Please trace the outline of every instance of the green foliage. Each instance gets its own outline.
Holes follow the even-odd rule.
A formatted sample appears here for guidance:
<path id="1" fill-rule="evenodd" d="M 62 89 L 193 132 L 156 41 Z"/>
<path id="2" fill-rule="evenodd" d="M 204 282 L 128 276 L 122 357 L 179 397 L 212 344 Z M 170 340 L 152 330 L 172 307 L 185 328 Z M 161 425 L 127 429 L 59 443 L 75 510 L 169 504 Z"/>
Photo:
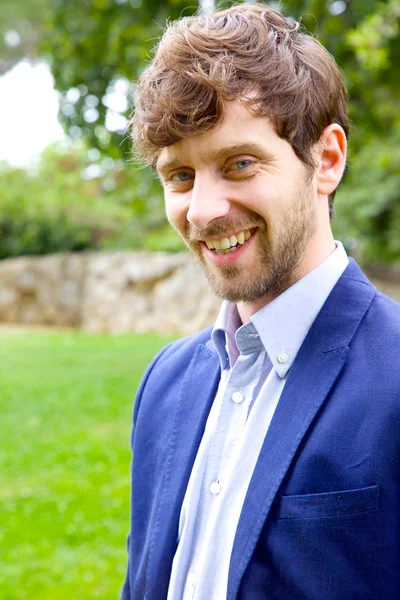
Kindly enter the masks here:
<path id="1" fill-rule="evenodd" d="M 396 40 L 399 34 L 399 28 L 400 6 L 397 0 L 391 0 L 385 4 L 378 4 L 376 12 L 367 15 L 358 27 L 353 29 L 349 30 L 347 37 L 348 44 L 354 49 L 358 63 L 362 65 L 366 70 L 379 74 L 381 69 L 387 70 L 391 66 L 390 55 L 392 41 Z"/>
<path id="2" fill-rule="evenodd" d="M 19 3 L 4 0 L 0 8 L 0 50 L 4 58 L 0 66 L 11 66 L 24 51 L 30 55 L 46 57 L 51 64 L 57 87 L 62 94 L 61 118 L 68 133 L 86 140 L 87 147 L 98 148 L 102 155 L 130 162 L 130 143 L 126 130 L 132 103 L 133 82 L 147 63 L 167 18 L 173 19 L 195 13 L 196 3 L 188 6 L 181 0 L 83 0 L 25 0 L 23 13 Z M 354 0 L 347 2 L 324 0 L 285 0 L 277 5 L 284 13 L 297 19 L 328 48 L 344 71 L 349 92 L 349 110 L 352 126 L 348 173 L 338 193 L 337 210 L 340 219 L 334 228 L 345 237 L 355 237 L 367 260 L 400 261 L 396 232 L 400 200 L 400 162 L 387 159 L 387 151 L 397 157 L 400 103 L 400 5 L 398 0 Z M 133 188 L 140 189 L 140 179 L 151 188 L 151 202 L 139 191 L 136 196 L 132 229 L 123 227 L 116 217 L 109 218 L 114 233 L 119 229 L 121 239 L 100 227 L 100 246 L 89 246 L 90 227 L 76 235 L 78 247 L 101 247 L 110 243 L 119 245 L 181 248 L 178 238 L 166 236 L 160 188 L 153 184 L 149 171 L 132 172 L 129 167 L 125 186 L 118 181 L 120 195 L 112 209 L 132 207 L 126 199 L 131 193 L 128 181 L 134 180 Z M 18 48 L 5 47 L 1 34 L 10 29 L 20 31 L 22 41 Z M 110 125 L 109 116 L 115 110 L 119 120 Z M 117 107 L 111 99 L 119 92 Z M 82 182 L 82 192 L 91 185 Z M 97 205 L 103 207 L 101 192 Z M 228 0 L 219 5 L 228 6 L 233 3 Z M 69 230 L 68 218 L 64 229 Z M 47 232 L 47 238 L 55 238 Z"/>
<path id="3" fill-rule="evenodd" d="M 286 0 L 287 11 L 298 18 L 303 15 L 302 22 L 306 27 L 317 34 L 320 40 L 331 52 L 344 71 L 349 93 L 349 112 L 352 124 L 349 150 L 348 171 L 339 189 L 335 203 L 338 217 L 333 226 L 337 237 L 357 244 L 357 253 L 364 262 L 400 262 L 400 159 L 399 149 L 400 115 L 400 5 L 398 0 L 357 0 L 347 3 L 346 9 L 339 15 L 333 15 L 327 10 L 326 3 L 315 0 L 301 2 Z"/>
<path id="4" fill-rule="evenodd" d="M 165 2 L 150 0 L 141 4 L 141 0 L 124 0 L 72 1 L 58 0 L 45 22 L 46 34 L 41 41 L 39 51 L 48 55 L 58 88 L 65 95 L 72 88 L 78 90 L 79 97 L 72 103 L 66 98 L 67 111 L 61 115 L 67 127 L 78 126 L 90 143 L 115 154 L 120 153 L 125 159 L 129 154 L 129 142 L 122 131 L 104 135 L 103 129 L 109 102 L 107 95 L 117 80 L 134 81 L 147 63 L 167 18 L 172 20 L 180 16 L 193 14 L 196 10 L 196 4 L 188 6 L 181 0 Z M 398 0 L 357 0 L 347 4 L 340 14 L 336 14 L 338 2 L 322 0 L 287 0 L 279 5 L 286 14 L 300 20 L 305 28 L 316 34 L 321 41 L 332 53 L 345 72 L 350 92 L 351 112 L 356 127 L 363 126 L 356 138 L 357 145 L 364 145 L 364 131 L 376 131 L 382 119 L 394 118 L 400 93 L 400 78 L 398 74 L 398 59 L 400 55 L 399 23 L 400 11 Z M 85 120 L 85 114 L 93 102 L 97 104 L 98 118 L 92 122 Z M 387 93 L 391 110 L 386 105 L 384 116 L 381 110 L 383 92 Z M 133 87 L 128 90 L 128 105 L 121 115 L 129 116 Z M 233 3 L 229 1 L 223 2 L 224 7 Z"/>
<path id="5" fill-rule="evenodd" d="M 49 59 L 58 89 L 64 93 L 64 101 L 60 115 L 67 129 L 73 132 L 81 131 L 91 146 L 107 149 L 107 153 L 115 158 L 122 156 L 125 160 L 130 154 L 130 144 L 123 128 L 110 132 L 105 128 L 107 111 L 109 107 L 107 93 L 112 91 L 113 85 L 118 79 L 128 82 L 134 80 L 148 59 L 152 47 L 167 19 L 194 12 L 196 5 L 188 9 L 183 0 L 164 2 L 157 0 L 117 0 L 73 0 L 59 1 L 55 5 L 46 22 L 46 34 L 41 41 L 40 52 Z M 128 95 L 126 107 L 119 113 L 128 118 L 131 109 L 133 87 L 127 87 Z M 66 93 L 72 88 L 79 91 L 79 98 L 71 104 Z M 90 108 L 95 108 L 96 112 L 90 112 Z"/>
<path id="6" fill-rule="evenodd" d="M 399 262 L 400 254 L 400 121 L 387 138 L 384 145 L 381 138 L 375 137 L 365 148 L 361 149 L 354 163 L 350 165 L 345 184 L 338 194 L 336 202 L 336 207 L 339 217 L 334 224 L 338 237 L 344 239 L 351 237 L 357 240 L 359 246 L 358 250 L 366 263 L 379 262 Z"/>
<path id="7" fill-rule="evenodd" d="M 164 234 L 166 221 L 163 209 L 159 183 L 151 173 L 109 158 L 102 159 L 100 154 L 91 148 L 88 153 L 82 145 L 78 149 L 61 152 L 51 148 L 44 154 L 37 172 L 32 174 L 22 169 L 5 168 L 0 174 L 0 258 L 29 254 L 44 254 L 54 252 L 109 248 L 146 248 L 148 234 L 150 247 L 159 250 L 177 250 L 182 248 L 177 235 Z"/>
<path id="8" fill-rule="evenodd" d="M 0 532 L 0 596 L 2 600 L 110 600 L 118 597 L 125 576 L 126 564 L 126 538 L 129 528 L 129 468 L 131 456 L 129 446 L 133 397 L 145 367 L 157 350 L 170 340 L 163 336 L 147 335 L 95 336 L 76 332 L 32 333 L 6 333 L 0 333 L 0 378 L 1 382 L 0 413 L 2 432 L 0 439 L 0 489 L 1 509 Z"/>
<path id="9" fill-rule="evenodd" d="M 0 76 L 11 68 L 22 59 L 36 59 L 38 54 L 38 42 L 45 34 L 45 24 L 49 18 L 49 14 L 52 9 L 52 0 L 25 0 L 21 3 L 14 0 L 2 0 L 0 6 Z M 13 32 L 10 38 L 6 35 Z"/>
<path id="10" fill-rule="evenodd" d="M 349 89 L 350 115 L 353 123 L 349 161 L 350 167 L 346 180 L 338 194 L 337 206 L 340 219 L 335 227 L 346 237 L 354 236 L 363 250 L 365 259 L 400 261 L 400 256 L 396 233 L 400 201 L 400 175 L 398 162 L 385 160 L 389 148 L 394 156 L 398 141 L 400 94 L 400 47 L 399 26 L 400 10 L 398 0 L 356 0 L 346 5 L 322 0 L 287 0 L 279 6 L 287 14 L 301 20 L 304 27 L 315 33 L 333 54 L 345 73 Z M 92 144 L 112 152 L 115 157 L 118 149 L 125 158 L 130 151 L 125 137 L 123 144 L 117 144 L 122 134 L 115 132 L 104 138 L 104 130 L 108 87 L 120 77 L 133 81 L 145 64 L 167 15 L 172 19 L 181 15 L 184 4 L 174 3 L 147 2 L 138 10 L 135 3 L 124 2 L 120 4 L 107 0 L 91 3 L 73 3 L 60 0 L 48 23 L 50 34 L 42 47 L 52 54 L 53 68 L 58 88 L 65 92 L 82 84 L 86 86 L 75 105 L 72 117 L 64 114 L 64 120 L 68 126 L 77 125 Z M 99 117 L 94 124 L 85 122 L 85 104 L 93 95 L 98 99 Z M 196 10 L 194 6 L 185 10 L 183 14 L 189 14 Z M 81 26 L 89 16 L 88 27 Z"/>

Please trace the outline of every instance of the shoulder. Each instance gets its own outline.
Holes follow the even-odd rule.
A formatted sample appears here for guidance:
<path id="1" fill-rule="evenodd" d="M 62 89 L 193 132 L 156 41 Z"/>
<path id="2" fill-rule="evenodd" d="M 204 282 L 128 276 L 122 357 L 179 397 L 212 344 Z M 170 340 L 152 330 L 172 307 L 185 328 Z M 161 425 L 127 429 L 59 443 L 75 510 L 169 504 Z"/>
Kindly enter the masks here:
<path id="1" fill-rule="evenodd" d="M 388 336 L 395 339 L 400 343 L 400 304 L 378 291 L 377 291 L 372 302 L 369 310 L 366 316 L 366 324 L 376 328 L 376 332 L 380 338 Z"/>
<path id="2" fill-rule="evenodd" d="M 192 356 L 199 346 L 204 346 L 204 352 L 211 352 L 212 344 L 211 337 L 212 327 L 209 327 L 194 334 L 175 340 L 163 348 L 154 358 L 150 366 L 163 365 L 166 363 L 185 361 Z"/>
<path id="3" fill-rule="evenodd" d="M 400 388 L 400 304 L 376 290 L 371 304 L 360 324 L 352 344 L 354 351 L 351 356 L 359 363 L 364 365 L 364 372 L 368 381 L 374 380 L 380 384 L 383 393 L 388 388 L 396 390 L 396 397 L 399 398 Z"/>
<path id="4" fill-rule="evenodd" d="M 154 358 L 147 368 L 137 392 L 135 404 L 134 420 L 139 410 L 139 406 L 146 401 L 153 403 L 155 397 L 159 400 L 160 398 L 177 395 L 191 363 L 193 359 L 196 355 L 200 360 L 201 354 L 205 355 L 209 357 L 214 353 L 218 362 L 218 356 L 211 341 L 212 326 L 195 334 L 173 341 L 162 349 Z"/>
<path id="5" fill-rule="evenodd" d="M 391 298 L 382 293 L 377 291 L 374 299 L 377 306 L 382 311 L 389 316 L 395 318 L 400 319 L 400 304 Z"/>
<path id="6" fill-rule="evenodd" d="M 320 335 L 349 346 L 351 351 L 348 360 L 363 368 L 363 372 L 367 372 L 375 377 L 381 378 L 383 373 L 392 381 L 395 376 L 400 382 L 400 354 L 397 350 L 400 346 L 400 305 L 377 290 L 355 262 L 351 259 L 348 267 L 336 284 L 324 308 L 321 312 L 322 316 L 320 330 Z"/>
<path id="7" fill-rule="evenodd" d="M 400 304 L 377 290 L 353 259 L 350 259 L 349 266 L 343 274 L 338 283 L 340 284 L 340 293 L 344 301 L 355 305 L 360 300 L 367 308 L 362 324 L 377 328 L 384 328 L 385 333 L 390 332 L 393 334 L 400 334 Z"/>

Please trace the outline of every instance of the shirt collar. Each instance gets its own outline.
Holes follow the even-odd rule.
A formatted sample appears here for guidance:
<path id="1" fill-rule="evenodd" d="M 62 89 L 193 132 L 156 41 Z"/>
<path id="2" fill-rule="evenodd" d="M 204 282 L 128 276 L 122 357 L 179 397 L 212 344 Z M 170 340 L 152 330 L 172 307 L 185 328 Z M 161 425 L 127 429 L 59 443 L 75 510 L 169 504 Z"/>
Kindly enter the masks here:
<path id="1" fill-rule="evenodd" d="M 212 339 L 218 352 L 222 369 L 232 366 L 236 361 L 239 354 L 235 339 L 235 333 L 242 324 L 236 305 L 225 300 L 222 304 L 212 332 Z"/>
<path id="2" fill-rule="evenodd" d="M 322 263 L 279 296 L 251 317 L 251 321 L 259 334 L 262 342 L 275 369 L 280 377 L 285 377 L 313 323 L 332 290 L 348 264 L 348 258 L 341 242 L 336 242 L 336 250 Z"/>
<path id="3" fill-rule="evenodd" d="M 311 326 L 338 280 L 348 265 L 348 258 L 341 242 L 336 242 L 336 249 L 326 260 L 251 317 L 250 329 L 258 334 L 273 366 L 280 377 L 285 377 L 293 363 L 300 348 Z M 212 338 L 218 352 L 222 369 L 228 368 L 235 363 L 239 353 L 235 339 L 235 335 L 238 329 L 242 324 L 235 304 L 224 301 L 219 312 L 212 334 Z"/>

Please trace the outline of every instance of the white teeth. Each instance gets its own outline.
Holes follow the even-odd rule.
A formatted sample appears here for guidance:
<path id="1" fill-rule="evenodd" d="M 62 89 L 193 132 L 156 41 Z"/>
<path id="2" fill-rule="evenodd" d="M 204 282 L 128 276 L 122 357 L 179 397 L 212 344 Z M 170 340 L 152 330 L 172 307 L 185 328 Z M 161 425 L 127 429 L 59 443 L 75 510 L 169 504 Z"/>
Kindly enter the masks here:
<path id="1" fill-rule="evenodd" d="M 212 244 L 215 249 L 220 250 L 221 248 L 221 241 L 217 240 L 213 240 Z"/>
<path id="2" fill-rule="evenodd" d="M 221 250 L 226 251 L 230 249 L 235 251 L 237 248 L 237 244 L 243 245 L 251 236 L 252 234 L 250 230 L 245 231 L 240 231 L 237 235 L 233 235 L 228 238 L 224 238 L 220 240 L 206 240 L 206 244 L 209 249 Z"/>

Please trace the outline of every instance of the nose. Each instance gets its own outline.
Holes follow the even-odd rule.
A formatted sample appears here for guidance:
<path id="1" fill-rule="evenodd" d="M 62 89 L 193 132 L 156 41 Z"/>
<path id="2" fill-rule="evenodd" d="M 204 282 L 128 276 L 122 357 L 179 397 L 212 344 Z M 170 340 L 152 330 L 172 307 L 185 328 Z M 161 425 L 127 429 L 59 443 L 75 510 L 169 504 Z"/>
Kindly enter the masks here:
<path id="1" fill-rule="evenodd" d="M 187 220 L 198 229 L 205 229 L 213 221 L 226 216 L 229 212 L 231 206 L 226 188 L 226 183 L 217 180 L 216 178 L 203 176 L 197 174 L 192 188 L 189 208 L 187 214 Z"/>

